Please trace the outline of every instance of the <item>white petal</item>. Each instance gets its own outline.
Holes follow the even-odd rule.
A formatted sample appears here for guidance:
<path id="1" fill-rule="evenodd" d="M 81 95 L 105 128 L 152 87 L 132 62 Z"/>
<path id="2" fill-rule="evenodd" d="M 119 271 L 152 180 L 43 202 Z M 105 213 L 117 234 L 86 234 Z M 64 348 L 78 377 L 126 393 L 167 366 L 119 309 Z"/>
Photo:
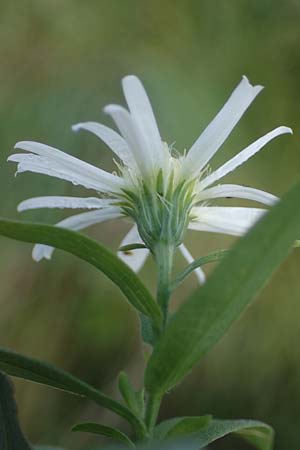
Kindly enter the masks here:
<path id="1" fill-rule="evenodd" d="M 194 263 L 194 258 L 184 244 L 180 244 L 179 248 L 184 257 L 190 265 L 193 261 Z M 206 281 L 206 277 L 204 271 L 202 270 L 203 269 L 199 267 L 195 269 L 194 272 L 197 277 L 200 284 L 202 284 Z"/>
<path id="2" fill-rule="evenodd" d="M 140 133 L 144 138 L 146 143 L 148 153 L 152 160 L 153 167 L 157 166 L 162 167 L 163 161 L 163 147 L 157 123 L 147 94 L 140 80 L 135 76 L 130 76 L 123 78 L 122 82 L 124 94 L 133 120 Z"/>
<path id="3" fill-rule="evenodd" d="M 245 162 L 259 151 L 270 141 L 280 135 L 288 133 L 292 134 L 292 131 L 289 127 L 281 126 L 268 133 L 251 144 L 215 171 L 201 181 L 198 185 L 198 189 L 201 190 L 212 184 L 222 178 L 226 175 L 234 170 L 239 166 Z"/>
<path id="4" fill-rule="evenodd" d="M 149 254 L 149 249 L 135 249 L 137 250 L 132 250 L 124 252 L 119 250 L 118 254 L 119 258 L 129 266 L 134 272 L 138 272 L 144 264 Z M 136 224 L 130 230 L 121 243 L 120 247 L 136 243 L 143 243 L 142 238 L 141 240 Z"/>
<path id="5" fill-rule="evenodd" d="M 239 198 L 256 201 L 266 205 L 273 206 L 279 199 L 275 196 L 267 192 L 249 187 L 239 185 L 229 184 L 223 184 L 199 192 L 199 193 L 196 199 L 200 201 L 219 198 Z"/>
<path id="6" fill-rule="evenodd" d="M 55 226 L 69 229 L 74 231 L 78 231 L 88 227 L 95 224 L 118 218 L 122 216 L 120 208 L 116 207 L 111 207 L 100 210 L 87 212 L 72 216 L 65 219 L 57 223 Z M 33 249 L 32 256 L 35 261 L 39 261 L 44 258 L 47 259 L 51 259 L 52 254 L 55 248 L 47 245 L 41 244 L 36 244 Z"/>
<path id="7" fill-rule="evenodd" d="M 244 76 L 239 84 L 235 89 L 223 107 L 213 120 L 207 127 L 193 145 L 187 155 L 183 170 L 185 174 L 193 175 L 202 170 L 224 142 L 240 119 L 258 94 L 264 88 L 261 86 L 253 86 L 249 83 L 248 79 Z"/>
<path id="8" fill-rule="evenodd" d="M 33 248 L 32 254 L 32 258 L 37 262 L 42 261 L 40 260 L 45 259 L 50 260 L 51 259 L 54 248 L 50 246 L 40 244 L 36 244 Z"/>
<path id="9" fill-rule="evenodd" d="M 151 154 L 148 153 L 147 150 L 146 142 L 143 135 L 140 132 L 129 113 L 126 109 L 118 105 L 108 105 L 104 108 L 104 112 L 108 114 L 112 117 L 119 129 L 122 135 L 127 142 L 134 156 L 136 163 L 140 170 L 142 174 L 147 176 L 152 170 L 152 163 Z"/>
<path id="10" fill-rule="evenodd" d="M 20 203 L 17 208 L 19 212 L 27 210 L 37 209 L 42 208 L 58 208 L 81 209 L 79 208 L 88 209 L 99 209 L 105 207 L 111 206 L 114 200 L 108 199 L 103 199 L 90 197 L 88 198 L 68 197 L 62 196 L 44 196 L 42 197 L 37 197 L 28 199 Z"/>
<path id="11" fill-rule="evenodd" d="M 205 231 L 226 234 L 240 236 L 247 232 L 251 226 L 252 226 L 268 211 L 264 209 L 236 207 L 195 207 L 191 210 L 194 217 L 189 224 L 189 229 L 201 231 Z"/>
<path id="12" fill-rule="evenodd" d="M 8 161 L 17 162 L 18 166 L 16 174 L 29 171 L 30 172 L 46 175 L 67 181 L 69 181 L 76 186 L 81 185 L 87 188 L 102 192 L 117 192 L 117 188 L 109 186 L 101 181 L 101 179 L 97 180 L 91 177 L 87 177 L 85 173 L 79 173 L 79 171 L 75 172 L 73 168 L 66 167 L 59 163 L 44 157 L 32 154 L 13 154 L 8 159 Z"/>
<path id="13" fill-rule="evenodd" d="M 87 122 L 83 123 L 79 123 L 72 126 L 72 131 L 86 130 L 91 132 L 100 138 L 127 166 L 131 166 L 134 160 L 132 156 L 131 151 L 127 143 L 124 138 L 120 136 L 117 132 L 99 123 L 93 122 Z"/>
<path id="14" fill-rule="evenodd" d="M 27 154 L 14 154 L 9 157 L 8 161 L 18 162 L 18 172 L 28 171 L 45 174 L 51 176 L 70 181 L 74 184 L 78 184 L 93 189 L 104 192 L 119 192 L 123 184 L 123 180 L 119 177 L 108 173 L 100 169 L 63 152 L 47 145 L 35 142 L 26 141 L 16 143 L 15 148 L 21 149 L 33 153 Z"/>

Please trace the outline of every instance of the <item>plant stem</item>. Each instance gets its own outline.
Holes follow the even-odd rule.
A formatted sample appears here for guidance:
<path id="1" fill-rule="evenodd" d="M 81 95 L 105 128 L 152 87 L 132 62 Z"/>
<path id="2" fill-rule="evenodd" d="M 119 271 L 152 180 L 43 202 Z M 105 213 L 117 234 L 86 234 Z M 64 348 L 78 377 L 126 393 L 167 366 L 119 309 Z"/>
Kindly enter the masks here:
<path id="1" fill-rule="evenodd" d="M 162 398 L 162 394 L 149 394 L 146 411 L 145 422 L 149 434 L 149 438 L 151 438 L 153 433 L 160 407 Z"/>
<path id="2" fill-rule="evenodd" d="M 168 306 L 171 293 L 171 277 L 173 264 L 174 252 L 174 246 L 167 243 L 159 243 L 155 250 L 155 257 L 157 266 L 158 274 L 157 297 L 157 301 L 161 308 L 164 316 L 164 326 L 166 323 L 168 312 Z"/>
<path id="3" fill-rule="evenodd" d="M 163 313 L 164 320 L 163 325 L 165 327 L 168 315 L 168 308 L 171 291 L 171 281 L 174 253 L 174 245 L 164 242 L 159 242 L 154 251 L 154 256 L 156 261 L 158 274 L 157 291 L 157 302 L 160 306 Z M 148 438 L 152 439 L 153 431 L 155 426 L 161 403 L 162 397 L 162 393 L 150 393 L 148 397 L 145 416 L 145 423 L 148 433 Z"/>

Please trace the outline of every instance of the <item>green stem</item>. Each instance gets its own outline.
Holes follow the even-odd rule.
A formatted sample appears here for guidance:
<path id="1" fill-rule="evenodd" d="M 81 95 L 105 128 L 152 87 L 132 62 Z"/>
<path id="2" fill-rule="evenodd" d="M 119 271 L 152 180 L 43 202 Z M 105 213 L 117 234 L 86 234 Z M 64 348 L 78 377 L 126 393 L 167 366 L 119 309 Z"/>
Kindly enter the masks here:
<path id="1" fill-rule="evenodd" d="M 157 292 L 157 302 L 160 306 L 164 317 L 164 328 L 167 322 L 169 301 L 171 293 L 171 281 L 174 253 L 174 246 L 168 243 L 160 242 L 154 250 L 154 255 L 157 266 L 158 275 Z M 153 431 L 155 426 L 161 403 L 162 398 L 162 394 L 150 393 L 148 398 L 145 415 L 145 423 L 148 434 L 148 439 L 152 439 Z"/>
<path id="2" fill-rule="evenodd" d="M 171 293 L 171 277 L 173 264 L 174 252 L 174 246 L 167 243 L 160 243 L 155 249 L 155 258 L 157 266 L 158 274 L 157 297 L 157 301 L 161 308 L 164 316 L 164 326 L 166 323 L 168 313 L 168 309 L 169 301 Z"/>
<path id="3" fill-rule="evenodd" d="M 145 419 L 145 423 L 149 434 L 149 438 L 151 439 L 158 415 L 161 403 L 162 398 L 162 394 L 149 394 L 146 411 Z"/>

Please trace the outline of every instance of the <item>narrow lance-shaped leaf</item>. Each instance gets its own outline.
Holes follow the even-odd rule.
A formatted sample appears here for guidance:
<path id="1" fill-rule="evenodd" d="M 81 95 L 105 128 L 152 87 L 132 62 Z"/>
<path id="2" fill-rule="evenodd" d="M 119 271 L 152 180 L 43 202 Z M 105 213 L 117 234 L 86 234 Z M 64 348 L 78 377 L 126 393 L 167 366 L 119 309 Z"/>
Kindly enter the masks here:
<path id="1" fill-rule="evenodd" d="M 195 444 L 193 450 L 199 450 L 206 447 L 211 443 L 229 434 L 234 434 L 241 437 L 245 440 L 250 443 L 258 450 L 272 450 L 273 446 L 274 434 L 273 429 L 269 426 L 259 421 L 249 420 L 220 420 L 216 419 L 211 421 L 206 428 L 197 433 L 192 436 L 190 442 Z"/>
<path id="2" fill-rule="evenodd" d="M 173 282 L 171 286 L 171 290 L 173 291 L 178 288 L 178 287 L 193 271 L 199 267 L 201 267 L 209 263 L 216 262 L 222 259 L 230 253 L 230 251 L 228 250 L 218 250 L 207 255 L 196 259 L 185 268 L 176 278 Z"/>
<path id="3" fill-rule="evenodd" d="M 46 385 L 78 395 L 86 397 L 103 407 L 112 411 L 130 422 L 138 433 L 143 431 L 143 426 L 133 413 L 126 407 L 107 396 L 98 390 L 70 374 L 47 363 L 27 357 L 11 351 L 0 349 L 0 369 L 9 375 Z"/>
<path id="4" fill-rule="evenodd" d="M 118 384 L 119 390 L 124 400 L 126 405 L 128 406 L 130 410 L 134 412 L 137 416 L 142 418 L 144 414 L 144 389 L 139 391 L 135 391 L 127 375 L 124 371 L 119 374 Z"/>
<path id="5" fill-rule="evenodd" d="M 156 329 L 159 329 L 161 321 L 161 311 L 152 296 L 144 285 L 131 269 L 109 250 L 97 242 L 79 233 L 69 230 L 53 226 L 0 219 L 0 235 L 26 242 L 46 244 L 66 251 L 86 261 L 94 266 L 111 279 L 121 290 L 125 295 L 129 301 L 138 311 L 151 318 L 153 324 Z"/>
<path id="6" fill-rule="evenodd" d="M 154 433 L 154 437 L 159 440 L 171 439 L 185 437 L 189 435 L 203 430 L 207 428 L 212 419 L 212 415 L 204 415 L 202 416 L 192 416 L 180 417 L 169 419 L 159 424 L 155 427 Z"/>
<path id="7" fill-rule="evenodd" d="M 222 261 L 205 285 L 196 291 L 174 315 L 150 358 L 146 372 L 146 388 L 153 395 L 160 395 L 178 383 L 210 348 L 221 338 L 267 281 L 275 270 L 287 255 L 295 240 L 300 234 L 300 184 L 297 184 L 278 204 L 274 206 L 250 232 L 235 245 L 229 256 Z"/>
<path id="8" fill-rule="evenodd" d="M 159 440 L 171 439 L 175 444 L 174 438 L 185 438 L 190 446 L 190 450 L 198 450 L 203 448 L 215 441 L 229 434 L 234 434 L 242 438 L 254 446 L 258 450 L 272 450 L 274 433 L 272 428 L 262 422 L 253 420 L 225 420 L 213 419 L 208 414 L 207 416 L 174 418 L 161 423 L 155 428 L 155 437 Z"/>
<path id="9" fill-rule="evenodd" d="M 24 437 L 18 421 L 17 408 L 14 398 L 13 389 L 11 384 L 6 376 L 0 372 L 0 450 L 32 450 L 32 448 Z"/>
<path id="10" fill-rule="evenodd" d="M 85 423 L 78 424 L 73 427 L 71 431 L 76 432 L 83 432 L 101 435 L 105 436 L 126 445 L 127 447 L 134 448 L 135 446 L 133 442 L 129 439 L 127 435 L 118 430 L 118 429 L 102 425 L 97 423 L 92 423 L 89 422 Z"/>

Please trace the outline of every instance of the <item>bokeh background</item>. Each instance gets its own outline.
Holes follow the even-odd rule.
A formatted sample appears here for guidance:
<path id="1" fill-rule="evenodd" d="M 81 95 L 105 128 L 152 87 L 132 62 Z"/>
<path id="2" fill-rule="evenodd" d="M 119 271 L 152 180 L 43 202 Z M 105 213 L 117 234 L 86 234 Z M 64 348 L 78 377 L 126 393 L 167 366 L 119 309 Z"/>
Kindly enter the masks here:
<path id="1" fill-rule="evenodd" d="M 294 136 L 284 136 L 272 142 L 260 154 L 226 178 L 231 181 L 253 186 L 281 195 L 299 178 L 300 160 L 299 130 L 300 122 L 300 4 L 298 0 L 151 0 L 0 0 L 0 158 L 1 216 L 54 223 L 71 212 L 41 210 L 17 215 L 16 204 L 27 197 L 41 195 L 87 195 L 86 191 L 61 181 L 27 173 L 14 178 L 15 167 L 5 162 L 16 141 L 26 139 L 43 141 L 109 170 L 113 169 L 112 156 L 105 146 L 91 134 L 73 135 L 69 127 L 78 121 L 95 120 L 111 125 L 101 108 L 109 102 L 123 102 L 119 80 L 126 74 L 134 73 L 141 77 L 151 97 L 164 139 L 180 151 L 189 147 L 220 108 L 243 74 L 266 87 L 211 164 L 216 167 L 252 141 L 281 123 L 294 127 Z M 122 368 L 127 369 L 138 388 L 143 369 L 143 357 L 136 315 L 113 285 L 91 267 L 69 255 L 57 251 L 52 262 L 34 263 L 31 259 L 31 245 L 1 239 L 0 345 L 59 365 L 118 398 L 114 379 Z M 300 254 L 294 251 L 256 301 L 180 387 L 169 393 L 162 407 L 161 419 L 178 415 L 211 413 L 220 418 L 248 417 L 264 420 L 276 428 L 276 450 L 300 448 Z M 64 393 L 18 381 L 16 387 L 20 416 L 24 430 L 32 442 L 57 444 L 70 450 L 89 449 L 102 441 L 97 438 L 69 433 L 71 425 L 81 420 L 98 420 L 124 428 L 124 424 L 87 402 Z M 214 235 L 191 233 L 187 240 L 195 255 L 230 246 L 234 239 Z M 130 225 L 124 222 L 97 226 L 88 233 L 115 250 Z M 197 285 L 192 276 L 175 296 L 173 304 L 179 304 Z M 155 268 L 150 260 L 140 275 L 151 289 L 155 284 Z M 226 439 L 211 447 L 216 449 L 249 448 L 240 442 Z M 178 255 L 177 271 L 185 265 Z"/>

